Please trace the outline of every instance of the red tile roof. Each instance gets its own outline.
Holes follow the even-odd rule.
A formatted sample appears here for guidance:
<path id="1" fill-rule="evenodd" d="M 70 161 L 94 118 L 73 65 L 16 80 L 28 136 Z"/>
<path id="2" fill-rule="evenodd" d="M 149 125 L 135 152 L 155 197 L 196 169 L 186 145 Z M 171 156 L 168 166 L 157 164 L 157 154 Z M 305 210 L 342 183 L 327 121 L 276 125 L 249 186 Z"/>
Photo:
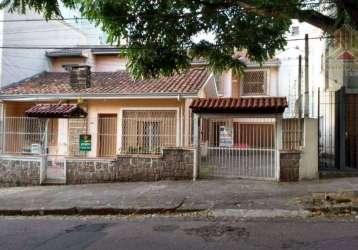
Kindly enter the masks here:
<path id="1" fill-rule="evenodd" d="M 197 99 L 193 100 L 190 106 L 194 113 L 272 113 L 283 113 L 288 106 L 287 99 L 284 97 L 258 97 L 248 98 L 219 98 Z"/>
<path id="2" fill-rule="evenodd" d="M 81 107 L 76 104 L 36 104 L 36 105 L 25 111 L 25 114 L 30 117 L 52 118 L 66 118 L 85 117 L 88 115 L 87 114 Z"/>
<path id="3" fill-rule="evenodd" d="M 84 89 L 74 89 L 69 85 L 70 75 L 68 72 L 46 72 L 34 77 L 4 88 L 0 91 L 0 95 L 16 95 L 21 94 L 25 95 L 30 94 L 36 95 L 47 94 L 111 94 L 125 95 L 152 94 L 196 94 L 203 86 L 207 80 L 210 74 L 208 70 L 204 68 L 195 67 L 190 69 L 186 73 L 180 74 L 175 74 L 170 77 L 164 77 L 156 79 L 152 79 L 134 80 L 127 71 L 105 72 L 92 72 L 91 77 L 91 87 Z"/>
<path id="4" fill-rule="evenodd" d="M 354 60 L 355 58 L 350 52 L 346 51 L 345 51 L 341 54 L 339 55 L 337 59 L 344 60 Z"/>

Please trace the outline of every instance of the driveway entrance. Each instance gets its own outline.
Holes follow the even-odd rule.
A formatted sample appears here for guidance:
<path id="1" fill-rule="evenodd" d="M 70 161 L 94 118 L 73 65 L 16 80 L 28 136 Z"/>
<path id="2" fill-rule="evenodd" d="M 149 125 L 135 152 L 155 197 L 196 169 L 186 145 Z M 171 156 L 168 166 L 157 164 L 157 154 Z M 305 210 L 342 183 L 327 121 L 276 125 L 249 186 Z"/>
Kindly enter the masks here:
<path id="1" fill-rule="evenodd" d="M 199 151 L 197 159 L 198 173 L 200 178 L 217 177 L 226 177 L 279 180 L 279 151 L 282 147 L 282 114 L 287 106 L 287 102 L 286 98 L 276 97 L 256 97 L 254 98 L 232 98 L 200 99 L 194 100 L 190 107 L 195 115 L 194 120 L 194 144 Z"/>
<path id="2" fill-rule="evenodd" d="M 253 118 L 207 119 L 203 118 L 202 122 L 204 134 L 202 132 L 200 177 L 229 177 L 252 178 L 274 179 L 276 172 L 276 164 L 277 150 L 275 141 L 276 135 L 275 131 L 276 129 L 275 122 L 277 121 L 273 118 Z"/>

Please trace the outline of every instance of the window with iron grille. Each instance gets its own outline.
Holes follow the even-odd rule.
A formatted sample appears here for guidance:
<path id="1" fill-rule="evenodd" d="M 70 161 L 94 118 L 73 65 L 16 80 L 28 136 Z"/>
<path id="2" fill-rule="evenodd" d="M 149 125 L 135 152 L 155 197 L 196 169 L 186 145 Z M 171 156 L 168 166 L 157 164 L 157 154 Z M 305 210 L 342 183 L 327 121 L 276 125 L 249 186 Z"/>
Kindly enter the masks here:
<path id="1" fill-rule="evenodd" d="M 177 136 L 177 115 L 176 111 L 162 110 L 123 110 L 122 133 L 122 139 L 121 152 L 127 154 L 156 154 L 160 153 L 160 149 L 166 147 L 172 147 L 176 146 Z"/>
<path id="2" fill-rule="evenodd" d="M 246 71 L 244 74 L 242 82 L 242 86 L 241 91 L 242 89 L 242 95 L 252 96 L 261 95 L 265 95 L 266 93 L 266 86 L 267 76 L 266 71 L 260 70 L 262 71 Z"/>

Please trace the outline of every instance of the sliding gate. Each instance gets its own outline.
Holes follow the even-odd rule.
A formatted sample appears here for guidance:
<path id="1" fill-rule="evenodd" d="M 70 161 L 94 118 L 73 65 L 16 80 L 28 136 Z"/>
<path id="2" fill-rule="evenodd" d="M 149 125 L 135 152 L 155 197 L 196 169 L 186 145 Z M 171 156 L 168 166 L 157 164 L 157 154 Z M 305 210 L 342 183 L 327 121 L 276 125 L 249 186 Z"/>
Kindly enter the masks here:
<path id="1" fill-rule="evenodd" d="M 202 118 L 201 125 L 201 160 L 199 172 L 201 178 L 214 177 L 252 178 L 259 179 L 277 179 L 277 163 L 276 122 L 276 118 L 230 118 L 226 119 L 218 118 Z"/>

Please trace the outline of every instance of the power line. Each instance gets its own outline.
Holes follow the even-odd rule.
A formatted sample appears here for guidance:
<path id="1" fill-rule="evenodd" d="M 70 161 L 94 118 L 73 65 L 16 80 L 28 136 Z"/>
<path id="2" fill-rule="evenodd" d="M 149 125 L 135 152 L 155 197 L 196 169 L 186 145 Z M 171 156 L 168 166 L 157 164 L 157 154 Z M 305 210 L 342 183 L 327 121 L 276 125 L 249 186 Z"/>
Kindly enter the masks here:
<path id="1" fill-rule="evenodd" d="M 126 46 L 120 47 L 111 46 L 95 45 L 85 45 L 71 46 L 49 45 L 45 46 L 27 45 L 22 45 L 12 44 L 14 45 L 10 45 L 0 46 L 0 49 L 25 49 L 23 50 L 30 49 L 42 49 L 40 50 L 45 49 L 49 50 L 54 49 L 69 50 L 90 49 L 95 49 L 112 50 L 117 48 L 122 50 L 137 49 L 146 49 L 149 47 L 130 47 Z M 314 40 L 331 39 L 335 37 L 333 36 L 319 36 L 317 37 L 310 37 L 309 40 Z M 286 40 L 287 42 L 292 41 L 303 41 L 306 39 L 302 38 L 298 38 L 294 39 L 288 39 Z M 187 46 L 183 48 L 189 48 L 192 46 Z M 221 47 L 218 45 L 213 45 L 216 46 Z"/>

